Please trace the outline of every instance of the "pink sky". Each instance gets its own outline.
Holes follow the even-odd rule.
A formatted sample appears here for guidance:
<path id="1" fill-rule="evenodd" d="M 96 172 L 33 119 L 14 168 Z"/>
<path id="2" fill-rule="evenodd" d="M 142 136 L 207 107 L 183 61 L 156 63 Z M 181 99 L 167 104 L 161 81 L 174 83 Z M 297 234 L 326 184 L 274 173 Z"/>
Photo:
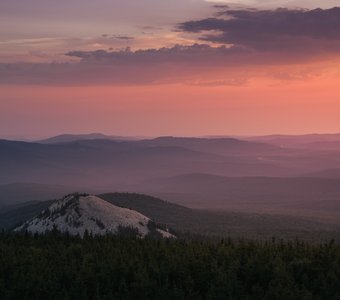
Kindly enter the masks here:
<path id="1" fill-rule="evenodd" d="M 305 82 L 292 82 L 269 85 L 267 81 L 255 81 L 246 86 L 201 86 L 169 85 L 117 87 L 101 86 L 81 87 L 50 87 L 32 86 L 20 87 L 6 86 L 1 88 L 3 97 L 11 100 L 4 103 L 0 112 L 1 123 L 7 124 L 0 129 L 1 136 L 10 137 L 17 133 L 16 137 L 44 137 L 67 132 L 87 133 L 92 132 L 102 132 L 107 134 L 148 136 L 171 135 L 187 136 L 198 135 L 258 135 L 276 133 L 285 133 L 296 134 L 312 132 L 336 132 L 340 125 L 340 91 L 337 80 L 315 79 Z M 23 94 L 33 100 L 27 101 L 23 98 Z"/>
<path id="2" fill-rule="evenodd" d="M 42 0 L 29 0 L 20 6 L 14 1 L 4 0 L 0 15 L 0 28 L 11 28 L 7 30 L 0 29 L 0 138 L 38 138 L 64 133 L 79 133 L 100 132 L 108 134 L 143 136 L 176 135 L 180 136 L 215 135 L 256 135 L 280 133 L 340 132 L 340 126 L 340 59 L 340 9 L 331 9 L 337 1 L 241 1 L 230 10 L 225 7 L 215 8 L 213 1 L 174 1 L 163 6 L 154 0 L 146 0 L 140 14 L 140 2 L 132 1 L 128 7 L 124 1 L 84 1 L 81 6 L 64 1 L 52 5 L 56 16 Z M 306 10 L 295 10 L 296 6 L 305 7 Z M 287 10 L 275 10 L 285 5 Z M 87 16 L 95 9 L 91 20 Z M 247 7 L 258 8 L 250 12 Z"/>

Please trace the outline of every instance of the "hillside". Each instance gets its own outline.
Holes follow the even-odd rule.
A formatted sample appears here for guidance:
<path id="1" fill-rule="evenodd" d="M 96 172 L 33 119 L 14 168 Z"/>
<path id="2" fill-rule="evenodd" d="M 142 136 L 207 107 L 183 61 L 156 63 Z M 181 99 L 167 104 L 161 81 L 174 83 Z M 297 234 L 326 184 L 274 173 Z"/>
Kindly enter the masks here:
<path id="1" fill-rule="evenodd" d="M 331 242 L 313 245 L 299 241 L 284 242 L 278 239 L 266 242 L 260 241 L 243 241 L 228 239 L 208 240 L 184 239 L 140 239 L 115 236 L 89 236 L 84 239 L 73 236 L 64 236 L 56 232 L 43 236 L 29 236 L 0 232 L 0 247 L 1 251 L 0 280 L 1 299 L 49 300 L 72 299 L 94 300 L 118 299 L 122 300 L 147 299 L 180 300 L 191 299 L 278 300 L 328 300 L 339 299 L 340 271 L 340 244 Z"/>
<path id="2" fill-rule="evenodd" d="M 155 222 L 172 229 L 178 234 L 186 233 L 190 235 L 195 234 L 202 236 L 224 236 L 268 239 L 275 235 L 282 238 L 292 239 L 298 237 L 304 240 L 311 240 L 316 241 L 340 237 L 340 223 L 332 220 L 324 219 L 319 219 L 315 217 L 291 216 L 282 214 L 252 213 L 224 211 L 213 211 L 192 209 L 161 200 L 157 198 L 139 194 L 117 193 L 99 195 L 99 197 L 110 202 L 115 205 L 139 212 Z M 0 228 L 11 229 L 20 222 L 20 224 L 38 215 L 42 210 L 47 208 L 53 201 L 37 203 L 30 203 L 17 207 L 13 207 L 9 208 L 5 211 L 0 211 Z"/>
<path id="3" fill-rule="evenodd" d="M 340 179 L 299 177 L 293 178 L 267 177 L 230 177 L 195 173 L 197 174 L 186 174 L 149 181 L 145 186 L 147 186 L 144 192 L 174 202 L 187 206 L 195 208 L 202 208 L 206 209 L 211 208 L 240 211 L 257 212 L 271 212 L 286 213 L 295 211 L 306 212 L 311 212 L 340 213 Z"/>
<path id="4" fill-rule="evenodd" d="M 62 232 L 67 232 L 73 235 L 78 235 L 83 236 L 86 231 L 95 235 L 102 235 L 108 233 L 120 233 L 120 231 L 128 229 L 135 230 L 137 234 L 143 237 L 149 234 L 157 233 L 164 237 L 171 237 L 172 235 L 166 231 L 160 229 L 147 217 L 136 211 L 119 207 L 114 205 L 95 196 L 80 194 L 72 194 L 53 202 L 48 208 L 44 210 L 37 216 L 32 219 L 27 221 L 22 225 L 16 228 L 15 231 L 27 231 L 33 233 L 44 233 L 56 229 Z"/>
<path id="5" fill-rule="evenodd" d="M 290 216 L 283 214 L 253 213 L 235 212 L 192 209 L 156 198 L 151 196 L 131 193 L 109 193 L 99 195 L 99 197 L 116 205 L 135 210 L 147 216 L 158 224 L 163 224 L 179 233 L 183 233 L 213 236 L 225 236 L 255 238 L 270 238 L 274 235 L 284 238 L 291 239 L 297 237 L 307 240 L 323 240 L 329 238 L 340 238 L 340 222 L 334 222 L 331 220 L 319 220 L 313 217 Z"/>

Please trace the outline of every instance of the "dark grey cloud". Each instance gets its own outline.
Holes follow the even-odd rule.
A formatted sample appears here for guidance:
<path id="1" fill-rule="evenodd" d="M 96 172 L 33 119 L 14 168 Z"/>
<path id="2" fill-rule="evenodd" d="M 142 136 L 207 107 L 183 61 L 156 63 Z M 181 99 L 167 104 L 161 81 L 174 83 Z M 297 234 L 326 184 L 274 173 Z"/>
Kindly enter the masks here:
<path id="1" fill-rule="evenodd" d="M 101 36 L 102 38 L 111 39 L 125 40 L 127 41 L 134 40 L 135 38 L 131 36 L 125 35 L 115 35 L 117 34 L 112 35 L 106 34 L 102 34 Z"/>
<path id="2" fill-rule="evenodd" d="M 243 56 L 247 50 L 235 47 L 229 48 L 225 46 L 217 47 L 212 47 L 206 44 L 195 44 L 190 46 L 178 45 L 171 47 L 166 47 L 155 49 L 146 49 L 133 51 L 128 47 L 123 50 L 115 51 L 98 50 L 96 51 L 73 51 L 66 53 L 67 56 L 80 58 L 82 63 L 86 64 L 102 62 L 109 65 L 115 64 L 120 65 L 153 65 L 169 63 L 180 63 L 183 65 L 189 65 L 201 62 L 202 64 L 202 58 L 207 59 L 212 64 L 220 62 L 221 57 L 226 58 L 230 56 L 237 57 Z"/>
<path id="3" fill-rule="evenodd" d="M 112 37 L 116 39 L 125 40 L 134 40 L 134 37 L 130 36 L 122 35 L 113 35 Z"/>
<path id="4" fill-rule="evenodd" d="M 52 63 L 48 64 L 44 63 L 38 64 L 19 63 L 15 64 L 0 64 L 0 84 L 41 84 L 64 85 L 103 84 L 142 84 L 171 83 L 195 80 L 199 74 L 203 74 L 221 68 L 221 61 L 224 61 L 223 67 L 232 67 L 244 60 L 244 51 L 236 47 L 228 48 L 224 46 L 215 48 L 208 45 L 200 44 L 188 46 L 177 45 L 173 47 L 167 48 L 141 50 L 133 51 L 129 48 L 122 50 L 108 51 L 104 50 L 90 51 L 73 51 L 66 53 L 67 56 L 79 59 L 79 62 L 73 63 Z"/>
<path id="5" fill-rule="evenodd" d="M 219 11 L 217 17 L 202 19 L 203 20 L 190 21 L 179 24 L 178 29 L 185 32 L 198 33 L 202 33 L 201 39 L 206 41 L 243 46 L 258 51 L 288 51 L 307 50 L 307 52 L 315 50 L 320 51 L 339 51 L 340 47 L 340 7 L 328 9 L 316 9 L 312 10 L 288 9 L 264 10 L 246 9 L 232 10 L 228 9 Z"/>
<path id="6" fill-rule="evenodd" d="M 225 4 L 216 4 L 212 6 L 217 9 L 225 10 L 230 8 L 230 6 Z"/>

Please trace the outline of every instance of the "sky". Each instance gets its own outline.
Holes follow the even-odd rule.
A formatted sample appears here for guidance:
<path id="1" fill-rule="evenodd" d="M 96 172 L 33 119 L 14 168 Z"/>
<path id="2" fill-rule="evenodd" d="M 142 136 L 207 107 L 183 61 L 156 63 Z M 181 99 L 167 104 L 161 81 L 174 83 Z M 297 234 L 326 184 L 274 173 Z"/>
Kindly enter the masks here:
<path id="1" fill-rule="evenodd" d="M 165 135 L 188 136 L 217 135 L 259 135 L 279 133 L 291 134 L 340 132 L 340 0 L 241 0 L 232 2 L 225 0 L 96 0 L 0 0 L 0 138 L 21 139 L 36 139 L 64 133 L 80 133 L 101 132 L 107 134 L 134 136 L 156 136 Z"/>

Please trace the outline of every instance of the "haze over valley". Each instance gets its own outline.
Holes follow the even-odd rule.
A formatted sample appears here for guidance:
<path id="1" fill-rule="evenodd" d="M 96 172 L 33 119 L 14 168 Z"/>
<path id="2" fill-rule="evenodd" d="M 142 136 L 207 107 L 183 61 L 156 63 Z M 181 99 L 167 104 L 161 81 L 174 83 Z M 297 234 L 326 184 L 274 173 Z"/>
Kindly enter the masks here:
<path id="1" fill-rule="evenodd" d="M 148 139 L 93 134 L 89 135 L 63 135 L 44 140 L 29 142 L 0 140 L 0 160 L 3 167 L 0 171 L 0 207 L 4 214 L 24 207 L 29 210 L 44 201 L 60 198 L 66 194 L 78 191 L 95 194 L 118 192 L 125 192 L 149 195 L 196 210 L 211 212 L 244 214 L 245 218 L 252 215 L 280 217 L 323 224 L 327 230 L 336 231 L 340 224 L 340 138 L 338 134 L 328 135 L 276 136 L 237 138 L 163 137 Z M 230 228 L 225 227 L 224 232 L 230 232 Z M 286 223 L 287 228 L 292 225 Z"/>

